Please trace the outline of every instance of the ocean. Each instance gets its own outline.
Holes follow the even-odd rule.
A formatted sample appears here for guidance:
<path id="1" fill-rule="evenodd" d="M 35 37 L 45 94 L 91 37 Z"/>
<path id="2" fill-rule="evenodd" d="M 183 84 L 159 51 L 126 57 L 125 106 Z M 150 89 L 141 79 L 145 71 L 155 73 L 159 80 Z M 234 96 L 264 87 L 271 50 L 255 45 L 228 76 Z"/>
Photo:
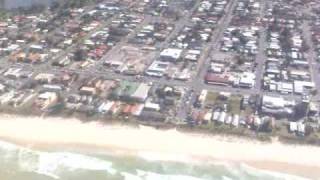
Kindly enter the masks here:
<path id="1" fill-rule="evenodd" d="M 34 150 L 5 142 L 0 142 L 0 179 L 3 180 L 95 180 L 295 180 L 306 179 L 286 174 L 256 169 L 244 164 L 231 164 L 224 162 L 211 162 L 207 161 L 202 163 L 189 161 L 181 161 L 183 157 L 178 157 L 179 161 L 174 161 L 177 157 L 147 152 L 141 152 L 136 157 L 130 156 L 118 156 L 89 153 L 80 153 L 76 151 L 58 151 L 54 150 L 49 152 Z"/>
<path id="2" fill-rule="evenodd" d="M 17 8 L 20 7 L 29 7 L 35 4 L 40 4 L 47 5 L 51 4 L 51 3 L 56 0 L 0 0 L 0 6 L 3 6 L 0 8 L 11 9 Z"/>

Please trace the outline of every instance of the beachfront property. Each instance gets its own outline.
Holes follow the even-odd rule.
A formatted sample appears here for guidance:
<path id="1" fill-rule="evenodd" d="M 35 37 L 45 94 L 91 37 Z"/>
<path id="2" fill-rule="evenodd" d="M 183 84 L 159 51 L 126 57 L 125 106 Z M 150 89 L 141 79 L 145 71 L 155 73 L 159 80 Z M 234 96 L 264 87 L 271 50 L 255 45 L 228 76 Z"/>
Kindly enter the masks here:
<path id="1" fill-rule="evenodd" d="M 282 115 L 291 115 L 294 113 L 294 109 L 293 108 L 295 105 L 295 101 L 291 100 L 287 100 L 282 97 L 263 96 L 262 99 L 262 112 L 267 114 Z"/>
<path id="2" fill-rule="evenodd" d="M 119 86 L 113 90 L 113 91 L 111 94 L 112 97 L 116 99 L 120 99 L 124 101 L 131 101 L 144 102 L 147 100 L 149 91 L 151 87 L 148 85 L 143 83 L 139 84 L 139 83 L 130 82 L 122 81 L 124 82 L 119 82 Z"/>

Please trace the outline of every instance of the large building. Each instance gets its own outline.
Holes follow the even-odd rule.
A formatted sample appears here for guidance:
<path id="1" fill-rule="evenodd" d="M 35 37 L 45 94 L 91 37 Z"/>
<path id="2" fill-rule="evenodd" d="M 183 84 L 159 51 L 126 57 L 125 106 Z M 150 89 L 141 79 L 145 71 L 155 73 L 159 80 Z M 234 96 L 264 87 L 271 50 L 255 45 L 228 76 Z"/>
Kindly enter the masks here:
<path id="1" fill-rule="evenodd" d="M 149 91 L 151 87 L 148 85 L 144 83 L 137 83 L 125 81 L 121 81 L 119 85 L 112 93 L 113 97 L 122 99 L 122 100 L 126 101 L 130 101 L 145 102 L 148 97 Z"/>
<path id="2" fill-rule="evenodd" d="M 290 115 L 294 113 L 294 107 L 296 104 L 294 100 L 287 100 L 282 97 L 276 97 L 264 95 L 262 98 L 262 107 L 261 109 L 263 113 L 277 115 Z"/>

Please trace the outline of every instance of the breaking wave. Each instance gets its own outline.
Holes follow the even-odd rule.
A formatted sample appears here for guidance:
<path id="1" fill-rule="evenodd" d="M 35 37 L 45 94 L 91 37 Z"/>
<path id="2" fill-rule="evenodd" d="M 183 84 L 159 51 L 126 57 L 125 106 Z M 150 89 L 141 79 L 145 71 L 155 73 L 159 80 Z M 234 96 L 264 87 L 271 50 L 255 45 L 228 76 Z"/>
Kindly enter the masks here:
<path id="1" fill-rule="evenodd" d="M 221 161 L 216 161 L 214 162 L 205 162 L 206 165 L 204 165 L 206 168 L 216 170 L 216 172 L 209 175 L 201 178 L 196 178 L 191 176 L 171 175 L 163 175 L 150 172 L 148 173 L 142 171 L 138 171 L 138 175 L 134 176 L 136 178 L 141 178 L 141 174 L 147 177 L 152 177 L 152 179 L 169 179 L 169 180 L 173 179 L 175 180 L 179 178 L 189 180 L 201 180 L 199 179 L 205 180 L 209 179 L 218 180 L 245 180 L 249 179 L 270 180 L 309 180 L 306 178 L 300 177 L 293 175 L 276 172 L 258 169 L 243 163 L 241 164 L 237 164 Z M 172 161 L 179 162 L 188 163 L 190 169 L 187 171 L 197 171 L 197 168 L 191 168 L 194 167 L 200 163 L 204 164 L 203 161 L 199 161 L 183 155 L 169 154 L 158 153 L 152 152 L 139 152 L 139 157 L 145 160 L 153 162 L 165 162 Z M 128 175 L 132 178 L 132 173 Z M 201 177 L 201 175 L 196 176 Z"/>
<path id="2" fill-rule="evenodd" d="M 234 164 L 220 161 L 216 162 L 211 162 L 197 161 L 185 155 L 170 154 L 166 154 L 150 152 L 141 152 L 136 157 L 96 156 L 77 153 L 65 152 L 45 152 L 33 150 L 5 142 L 0 142 L 0 174 L 2 177 L 4 172 L 8 180 L 18 180 L 17 175 L 13 176 L 11 172 L 20 173 L 29 173 L 31 177 L 27 179 L 25 174 L 22 174 L 20 179 L 27 180 L 51 180 L 56 179 L 67 180 L 85 180 L 89 179 L 102 180 L 190 180 L 245 180 L 249 179 L 270 180 L 307 180 L 303 178 L 290 175 L 256 169 L 245 164 Z M 41 178 L 34 177 L 41 175 Z"/>
<path id="3" fill-rule="evenodd" d="M 13 164 L 11 164 L 12 169 L 17 167 L 21 172 L 32 172 L 44 175 L 51 177 L 55 179 L 60 179 L 60 175 L 66 171 L 72 172 L 79 170 L 103 171 L 112 175 L 118 172 L 112 168 L 112 162 L 107 161 L 103 160 L 93 157 L 85 155 L 75 153 L 65 152 L 42 152 L 20 147 L 12 144 L 0 141 L 0 151 L 1 155 L 0 158 L 1 164 L 9 164 L 12 162 L 16 162 Z"/>
<path id="4" fill-rule="evenodd" d="M 167 175 L 150 172 L 143 171 L 141 170 L 137 170 L 137 174 L 124 173 L 120 173 L 123 175 L 124 179 L 125 180 L 203 180 L 203 179 L 190 176 L 180 175 Z"/>

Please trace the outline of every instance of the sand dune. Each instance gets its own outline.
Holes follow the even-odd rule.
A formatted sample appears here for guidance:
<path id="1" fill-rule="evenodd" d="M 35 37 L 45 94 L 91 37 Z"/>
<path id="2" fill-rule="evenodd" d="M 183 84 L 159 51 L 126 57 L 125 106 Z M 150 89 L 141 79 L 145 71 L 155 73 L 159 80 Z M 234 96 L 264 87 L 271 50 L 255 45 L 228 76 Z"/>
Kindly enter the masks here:
<path id="1" fill-rule="evenodd" d="M 247 162 L 266 169 L 274 169 L 281 170 L 280 163 L 282 166 L 290 164 L 297 170 L 300 165 L 311 171 L 304 173 L 312 174 L 312 177 L 320 177 L 320 172 L 317 170 L 320 169 L 320 148 L 311 146 L 303 146 L 285 145 L 278 142 L 270 143 L 263 143 L 256 141 L 251 141 L 244 139 L 216 136 L 208 136 L 197 134 L 181 133 L 174 130 L 162 131 L 144 127 L 137 129 L 129 127 L 113 126 L 108 126 L 97 123 L 82 123 L 76 119 L 72 119 L 46 118 L 48 119 L 2 115 L 0 117 L 0 139 L 18 142 L 23 142 L 24 145 L 39 145 L 43 144 L 50 145 L 67 145 L 69 144 L 103 149 L 110 150 L 120 150 L 133 153 L 144 152 L 153 152 L 170 154 L 176 157 L 184 157 L 211 158 L 221 160 Z M 263 162 L 268 162 L 268 166 L 263 166 Z M 281 168 L 288 172 L 289 168 Z M 278 166 L 273 168 L 276 164 L 278 162 Z M 304 172 L 299 172 L 300 175 Z"/>

